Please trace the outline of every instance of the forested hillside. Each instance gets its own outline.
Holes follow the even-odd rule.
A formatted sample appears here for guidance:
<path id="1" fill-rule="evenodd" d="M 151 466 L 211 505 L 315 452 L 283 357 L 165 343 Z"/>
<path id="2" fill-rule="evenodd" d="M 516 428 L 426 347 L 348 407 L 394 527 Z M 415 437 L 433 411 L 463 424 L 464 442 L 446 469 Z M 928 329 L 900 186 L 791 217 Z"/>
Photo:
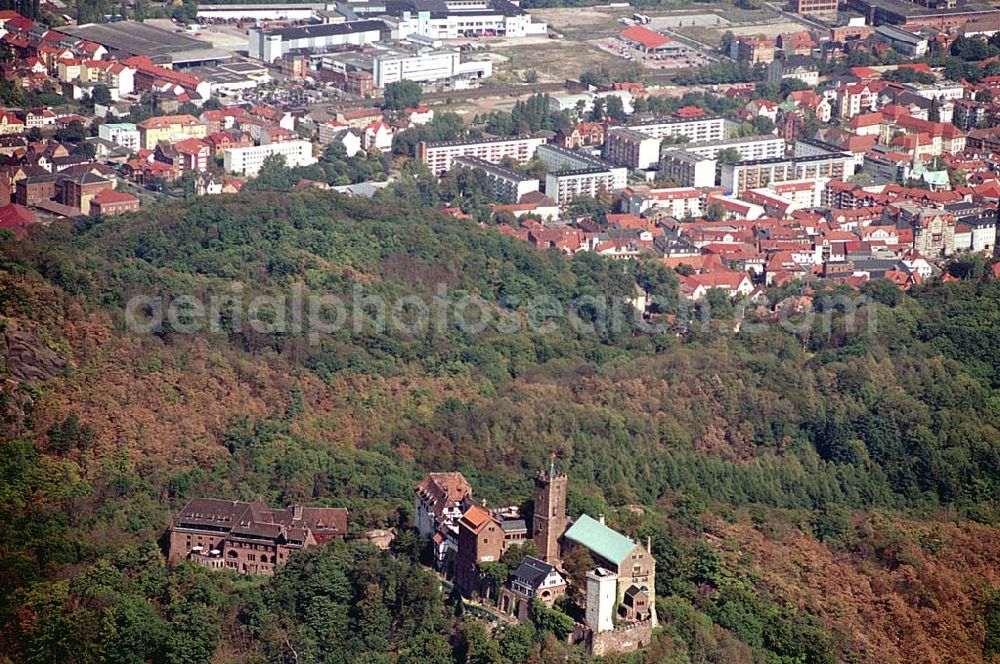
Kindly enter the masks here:
<path id="1" fill-rule="evenodd" d="M 680 663 L 988 662 L 1000 655 L 1000 282 L 932 283 L 876 307 L 877 323 L 849 332 L 841 319 L 798 335 L 779 329 L 648 334 L 600 326 L 592 335 L 562 326 L 474 331 L 449 323 L 416 333 L 390 325 L 380 331 L 376 314 L 315 337 L 305 327 L 264 334 L 223 315 L 220 327 L 187 334 L 168 323 L 142 335 L 129 330 L 125 310 L 136 294 L 163 298 L 305 294 L 459 299 L 477 294 L 497 319 L 524 322 L 531 298 L 543 294 L 565 304 L 583 295 L 615 301 L 634 296 L 637 285 L 670 296 L 677 280 L 653 262 L 615 263 L 585 253 L 570 260 L 425 208 L 418 180 L 363 202 L 324 192 L 258 193 L 197 199 L 128 216 L 40 228 L 21 241 L 4 238 L 0 277 L 3 449 L 0 453 L 0 662 L 551 662 L 567 653 L 545 624 L 518 627 L 496 640 L 439 594 L 408 526 L 414 484 L 428 470 L 460 470 L 490 504 L 528 500 L 531 474 L 556 450 L 570 477 L 569 512 L 605 513 L 617 528 L 651 541 L 658 564 L 658 611 L 663 627 L 647 652 L 621 661 Z M 355 541 L 299 553 L 272 579 L 238 578 L 186 566 L 168 570 L 159 546 L 172 512 L 194 495 L 348 506 L 352 533 L 390 525 L 402 529 L 390 555 Z"/>

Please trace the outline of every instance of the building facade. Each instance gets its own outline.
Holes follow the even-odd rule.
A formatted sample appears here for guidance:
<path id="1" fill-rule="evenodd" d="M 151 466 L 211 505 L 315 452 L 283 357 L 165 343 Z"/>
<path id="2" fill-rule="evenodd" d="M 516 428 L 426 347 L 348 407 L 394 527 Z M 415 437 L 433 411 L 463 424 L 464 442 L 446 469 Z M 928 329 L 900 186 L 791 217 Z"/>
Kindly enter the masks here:
<path id="1" fill-rule="evenodd" d="M 224 168 L 226 172 L 255 177 L 267 158 L 276 155 L 280 155 L 284 157 L 289 167 L 308 166 L 318 162 L 312 154 L 312 143 L 304 140 L 291 140 L 276 143 L 240 148 L 232 148 L 223 150 Z"/>
<path id="2" fill-rule="evenodd" d="M 510 138 L 486 139 L 475 141 L 421 142 L 418 146 L 418 159 L 429 167 L 434 174 L 440 175 L 452 168 L 454 159 L 463 156 L 476 157 L 490 163 L 498 164 L 506 157 L 510 157 L 520 164 L 526 163 L 533 158 L 538 147 L 546 143 L 546 139 L 527 136 Z"/>
<path id="3" fill-rule="evenodd" d="M 273 574 L 277 567 L 285 563 L 293 552 L 335 539 L 344 539 L 348 523 L 348 510 L 337 508 L 292 506 L 286 509 L 272 509 L 259 502 L 246 502 L 199 498 L 189 501 L 180 512 L 169 531 L 168 563 L 175 564 L 188 560 L 213 569 L 228 569 L 244 574 Z"/>

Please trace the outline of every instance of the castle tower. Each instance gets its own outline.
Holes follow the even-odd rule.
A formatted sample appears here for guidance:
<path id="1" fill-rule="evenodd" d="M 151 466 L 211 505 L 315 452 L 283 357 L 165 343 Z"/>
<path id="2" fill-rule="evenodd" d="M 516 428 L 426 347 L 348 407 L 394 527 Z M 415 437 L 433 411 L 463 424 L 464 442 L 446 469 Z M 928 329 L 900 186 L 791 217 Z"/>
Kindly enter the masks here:
<path id="1" fill-rule="evenodd" d="M 587 597 L 585 613 L 586 624 L 595 633 L 610 631 L 614 629 L 613 616 L 615 608 L 618 603 L 617 587 L 618 583 L 618 575 L 606 569 L 599 567 L 588 572 L 586 576 L 586 587 Z"/>
<path id="2" fill-rule="evenodd" d="M 540 471 L 535 480 L 533 527 L 533 541 L 542 560 L 550 565 L 559 565 L 559 540 L 567 527 L 566 506 L 567 475 L 554 469 L 554 460 L 547 471 Z"/>

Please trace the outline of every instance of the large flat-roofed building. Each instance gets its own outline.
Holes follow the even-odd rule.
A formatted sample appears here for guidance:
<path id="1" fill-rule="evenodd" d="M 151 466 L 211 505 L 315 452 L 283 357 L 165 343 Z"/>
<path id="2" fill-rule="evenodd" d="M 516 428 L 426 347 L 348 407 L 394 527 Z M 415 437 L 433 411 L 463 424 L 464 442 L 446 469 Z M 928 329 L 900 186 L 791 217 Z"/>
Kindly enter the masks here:
<path id="1" fill-rule="evenodd" d="M 782 158 L 743 161 L 736 163 L 726 163 L 721 166 L 721 186 L 735 197 L 745 190 L 766 187 L 772 183 L 778 183 L 793 180 L 804 180 L 829 179 L 846 180 L 854 174 L 854 156 L 844 153 L 829 153 L 816 155 Z"/>
<path id="2" fill-rule="evenodd" d="M 228 569 L 244 574 L 272 575 L 277 567 L 285 563 L 293 552 L 347 536 L 348 512 L 342 508 L 292 506 L 286 509 L 272 509 L 261 503 L 199 498 L 190 501 L 182 509 L 169 530 L 168 562 L 175 565 L 187 559 L 211 569 Z"/>
<path id="3" fill-rule="evenodd" d="M 758 135 L 739 138 L 732 138 L 709 141 L 698 141 L 677 145 L 677 149 L 704 157 L 715 159 L 722 152 L 729 149 L 733 149 L 740 153 L 740 159 L 760 159 L 780 157 L 784 155 L 786 147 L 784 138 L 771 135 Z"/>
<path id="4" fill-rule="evenodd" d="M 943 6 L 936 8 L 924 6 L 904 0 L 847 0 L 847 8 L 864 14 L 867 24 L 876 26 L 888 24 L 909 27 L 923 26 L 941 30 L 960 28 L 970 22 L 1000 19 L 1000 10 L 989 5 L 969 2 L 957 3 L 952 7 L 947 6 L 952 2 L 943 1 Z"/>
<path id="5" fill-rule="evenodd" d="M 662 138 L 654 137 L 628 127 L 614 127 L 607 130 L 604 147 L 604 158 L 611 163 L 628 167 L 634 169 L 645 169 L 655 166 L 659 160 L 659 154 Z"/>
<path id="6" fill-rule="evenodd" d="M 291 140 L 255 146 L 238 148 L 231 148 L 223 150 L 224 169 L 227 172 L 250 176 L 256 176 L 267 158 L 274 155 L 280 155 L 285 157 L 286 163 L 289 167 L 308 166 L 318 162 L 312 154 L 312 143 L 304 140 Z"/>
<path id="7" fill-rule="evenodd" d="M 710 187 L 715 185 L 716 177 L 716 161 L 714 157 L 703 156 L 695 153 L 677 149 L 663 151 L 660 156 L 658 177 L 662 180 L 673 180 L 679 187 Z"/>
<path id="8" fill-rule="evenodd" d="M 493 185 L 497 200 L 502 203 L 517 203 L 524 194 L 538 191 L 540 184 L 538 178 L 531 178 L 518 172 L 473 156 L 460 156 L 454 160 L 453 165 L 475 169 L 484 173 Z"/>
<path id="9" fill-rule="evenodd" d="M 248 33 L 248 53 L 251 58 L 271 63 L 287 55 L 292 51 L 303 52 L 324 53 L 335 47 L 344 45 L 361 46 L 370 44 L 390 36 L 389 26 L 383 20 L 373 19 L 338 23 L 319 24 L 273 29 L 251 28 Z"/>
<path id="10" fill-rule="evenodd" d="M 910 57 L 921 57 L 927 54 L 929 46 L 928 39 L 912 32 L 890 25 L 881 25 L 876 28 L 874 32 L 875 39 L 888 45 L 901 54 Z"/>
<path id="11" fill-rule="evenodd" d="M 581 152 L 572 151 L 558 146 L 546 144 L 538 147 L 537 157 L 548 167 L 549 171 L 546 176 L 546 194 L 562 206 L 578 196 L 596 196 L 600 191 L 610 192 L 624 188 L 627 183 L 627 168 L 613 165 Z"/>
<path id="12" fill-rule="evenodd" d="M 154 64 L 182 67 L 225 62 L 232 59 L 232 53 L 213 48 L 211 44 L 154 24 L 135 21 L 120 21 L 120 22 L 59 27 L 59 31 L 104 46 L 113 58 L 121 60 L 134 56 L 148 56 Z"/>
<path id="13" fill-rule="evenodd" d="M 521 137 L 438 142 L 421 142 L 418 146 L 418 159 L 429 167 L 432 172 L 439 175 L 451 169 L 454 159 L 461 156 L 477 157 L 490 163 L 499 164 L 505 157 L 509 157 L 522 164 L 532 159 L 535 155 L 537 148 L 546 142 L 545 138 L 526 136 Z"/>
<path id="14" fill-rule="evenodd" d="M 199 4 L 197 15 L 198 19 L 248 21 L 307 21 L 315 18 L 326 9 L 327 3 L 296 3 L 283 4 L 258 4 L 254 3 L 238 4 Z"/>
<path id="15" fill-rule="evenodd" d="M 461 54 L 457 49 L 423 47 L 411 47 L 379 43 L 367 52 L 352 51 L 325 55 L 320 59 L 322 71 L 335 75 L 326 77 L 346 90 L 351 82 L 350 72 L 365 72 L 369 74 L 374 88 L 383 88 L 387 85 L 404 79 L 420 83 L 429 83 L 455 79 L 476 80 L 492 76 L 492 61 L 484 59 L 463 61 Z"/>
<path id="16" fill-rule="evenodd" d="M 796 13 L 803 14 L 836 14 L 838 10 L 839 0 L 795 0 L 793 4 Z"/>
<path id="17" fill-rule="evenodd" d="M 404 39 L 414 34 L 432 39 L 456 39 L 470 37 L 523 37 L 532 35 L 543 36 L 547 33 L 547 24 L 533 22 L 531 16 L 516 4 L 506 0 L 374 0 L 367 2 L 339 3 L 336 11 L 348 19 L 386 15 L 393 17 L 398 29 L 398 38 Z"/>
<path id="18" fill-rule="evenodd" d="M 684 136 L 689 141 L 703 141 L 718 140 L 725 137 L 728 127 L 727 121 L 720 117 L 701 117 L 699 118 L 668 118 L 627 125 L 628 128 L 651 137 L 660 138 L 679 136 Z"/>

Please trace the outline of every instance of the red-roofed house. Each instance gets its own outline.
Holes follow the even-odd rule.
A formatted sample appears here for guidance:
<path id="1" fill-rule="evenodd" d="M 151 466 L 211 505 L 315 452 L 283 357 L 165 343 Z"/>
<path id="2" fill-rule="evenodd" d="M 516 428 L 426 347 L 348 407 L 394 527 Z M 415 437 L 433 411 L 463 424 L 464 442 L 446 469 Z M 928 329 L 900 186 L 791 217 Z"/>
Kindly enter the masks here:
<path id="1" fill-rule="evenodd" d="M 36 223 L 35 215 L 23 206 L 12 203 L 4 206 L 0 207 L 0 230 L 6 230 L 10 231 L 17 237 L 23 236 L 26 228 Z"/>
<path id="2" fill-rule="evenodd" d="M 747 273 L 723 270 L 709 272 L 680 277 L 682 294 L 689 300 L 698 300 L 707 295 L 708 291 L 714 288 L 723 289 L 731 298 L 740 295 L 749 295 L 753 290 L 753 283 Z"/>
<path id="3" fill-rule="evenodd" d="M 112 216 L 129 212 L 138 211 L 140 202 L 139 198 L 131 194 L 114 190 L 109 188 L 101 191 L 90 200 L 90 215 Z"/>

